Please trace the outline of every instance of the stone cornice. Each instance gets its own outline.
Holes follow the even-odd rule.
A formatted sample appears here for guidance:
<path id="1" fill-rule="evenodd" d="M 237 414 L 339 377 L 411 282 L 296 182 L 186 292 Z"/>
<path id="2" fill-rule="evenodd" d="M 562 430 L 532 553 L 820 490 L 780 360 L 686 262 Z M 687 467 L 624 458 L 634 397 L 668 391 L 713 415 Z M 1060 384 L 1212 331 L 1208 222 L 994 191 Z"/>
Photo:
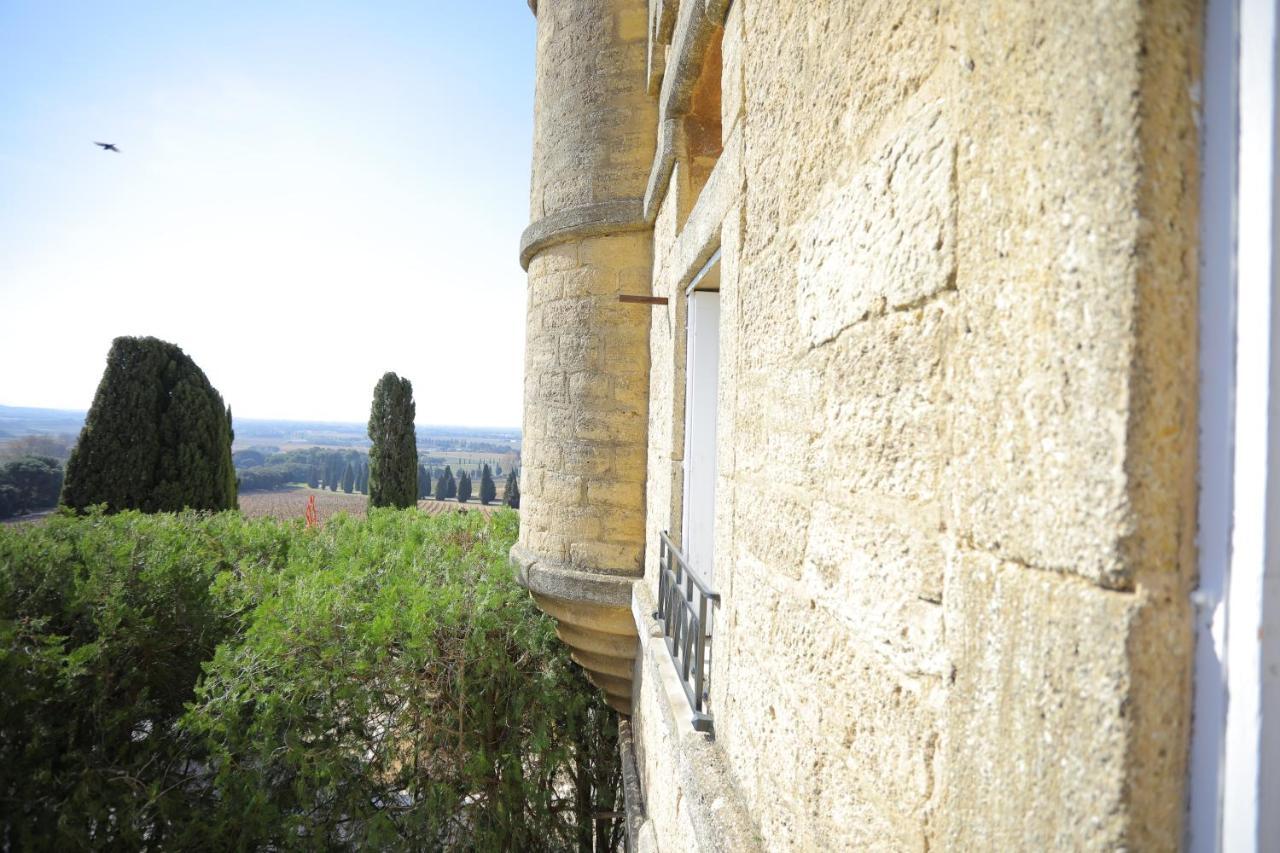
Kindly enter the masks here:
<path id="1" fill-rule="evenodd" d="M 631 588 L 638 575 L 637 570 L 627 570 L 614 574 L 595 569 L 585 571 L 570 564 L 549 560 L 518 545 L 511 550 L 510 558 L 517 571 L 517 582 L 531 592 L 565 601 L 579 601 L 587 604 L 626 608 L 630 606 Z"/>
<path id="2" fill-rule="evenodd" d="M 519 255 L 521 266 L 527 270 L 530 262 L 537 253 L 550 246 L 576 239 L 606 234 L 642 230 L 652 227 L 644 214 L 643 198 L 625 198 L 582 205 L 566 209 L 542 218 L 530 224 L 521 235 Z"/>

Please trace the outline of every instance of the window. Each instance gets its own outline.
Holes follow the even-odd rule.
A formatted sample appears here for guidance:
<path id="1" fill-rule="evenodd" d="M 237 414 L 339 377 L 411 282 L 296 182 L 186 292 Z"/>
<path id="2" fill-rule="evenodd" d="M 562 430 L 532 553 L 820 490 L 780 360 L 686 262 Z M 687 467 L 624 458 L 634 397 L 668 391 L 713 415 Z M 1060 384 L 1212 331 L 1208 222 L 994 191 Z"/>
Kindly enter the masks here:
<path id="1" fill-rule="evenodd" d="M 681 536 L 684 552 L 677 548 L 667 533 L 661 535 L 660 575 L 657 619 L 662 620 L 665 642 L 690 703 L 693 727 L 700 731 L 712 731 L 709 697 L 714 610 L 720 599 L 713 587 L 714 567 L 717 408 L 719 364 L 719 255 L 717 251 L 690 284 L 687 294 L 685 427 L 684 438 L 684 486 Z"/>

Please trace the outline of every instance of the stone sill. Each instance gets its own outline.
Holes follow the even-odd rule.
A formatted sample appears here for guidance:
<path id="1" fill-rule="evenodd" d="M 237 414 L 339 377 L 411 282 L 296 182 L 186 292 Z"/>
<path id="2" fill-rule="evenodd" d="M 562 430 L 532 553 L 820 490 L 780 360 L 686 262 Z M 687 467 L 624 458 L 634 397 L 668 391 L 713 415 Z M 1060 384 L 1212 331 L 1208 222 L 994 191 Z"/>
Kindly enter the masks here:
<path id="1" fill-rule="evenodd" d="M 658 698 L 657 709 L 644 709 L 644 688 L 633 691 L 633 712 L 658 711 L 669 744 L 675 745 L 676 787 L 684 796 L 697 840 L 697 849 L 708 851 L 753 851 L 761 849 L 760 839 L 739 792 L 732 782 L 728 762 L 713 736 L 695 731 L 690 720 L 691 711 L 677 672 L 664 642 L 661 625 L 652 615 L 656 610 L 656 603 L 645 582 L 640 580 L 633 583 L 631 609 L 640 642 L 639 661 L 641 679 L 637 687 L 649 680 L 655 685 Z M 644 829 L 653 825 L 653 820 L 646 820 Z M 644 745 L 648 750 L 658 745 Z"/>

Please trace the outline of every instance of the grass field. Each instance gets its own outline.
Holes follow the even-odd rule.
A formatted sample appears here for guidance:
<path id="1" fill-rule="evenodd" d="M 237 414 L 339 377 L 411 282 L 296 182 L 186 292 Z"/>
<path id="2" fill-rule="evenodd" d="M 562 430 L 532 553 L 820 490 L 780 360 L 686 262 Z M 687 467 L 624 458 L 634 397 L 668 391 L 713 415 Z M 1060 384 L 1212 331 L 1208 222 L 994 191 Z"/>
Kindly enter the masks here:
<path id="1" fill-rule="evenodd" d="M 364 517 L 367 505 L 367 496 L 356 493 L 349 494 L 305 487 L 297 487 L 289 490 L 244 492 L 239 495 L 240 510 L 246 517 L 271 517 L 279 519 L 300 518 L 304 516 L 309 496 L 315 495 L 317 508 L 321 521 L 340 512 L 357 517 Z M 454 511 L 470 511 L 491 514 L 501 508 L 501 504 L 481 505 L 475 499 L 463 505 L 454 500 L 446 501 L 428 499 L 417 502 L 423 512 L 433 515 Z"/>

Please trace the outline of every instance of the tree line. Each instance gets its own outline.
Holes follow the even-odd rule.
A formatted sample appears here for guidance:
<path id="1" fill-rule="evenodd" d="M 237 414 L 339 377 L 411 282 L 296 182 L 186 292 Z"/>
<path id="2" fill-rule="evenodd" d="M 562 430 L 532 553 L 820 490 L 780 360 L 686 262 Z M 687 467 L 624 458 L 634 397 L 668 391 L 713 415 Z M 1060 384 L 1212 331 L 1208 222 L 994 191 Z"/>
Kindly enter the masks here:
<path id="1" fill-rule="evenodd" d="M 100 503 L 110 512 L 133 509 L 151 512 L 194 509 L 215 511 L 236 508 L 239 490 L 273 489 L 301 482 L 313 487 L 368 495 L 369 506 L 409 507 L 425 496 L 468 502 L 475 495 L 483 505 L 497 500 L 493 470 L 489 464 L 455 474 L 448 464 L 438 474 L 419 461 L 414 423 L 416 408 L 411 381 L 390 371 L 381 377 L 374 388 L 367 430 L 371 445 L 367 452 L 315 448 L 271 454 L 252 448 L 232 455 L 234 435 L 231 411 L 199 366 L 176 345 L 154 338 L 119 337 L 113 341 L 107 364 L 76 446 L 71 451 L 61 489 L 61 503 L 80 512 Z M 514 508 L 519 506 L 518 476 L 511 471 L 503 501 Z"/>

